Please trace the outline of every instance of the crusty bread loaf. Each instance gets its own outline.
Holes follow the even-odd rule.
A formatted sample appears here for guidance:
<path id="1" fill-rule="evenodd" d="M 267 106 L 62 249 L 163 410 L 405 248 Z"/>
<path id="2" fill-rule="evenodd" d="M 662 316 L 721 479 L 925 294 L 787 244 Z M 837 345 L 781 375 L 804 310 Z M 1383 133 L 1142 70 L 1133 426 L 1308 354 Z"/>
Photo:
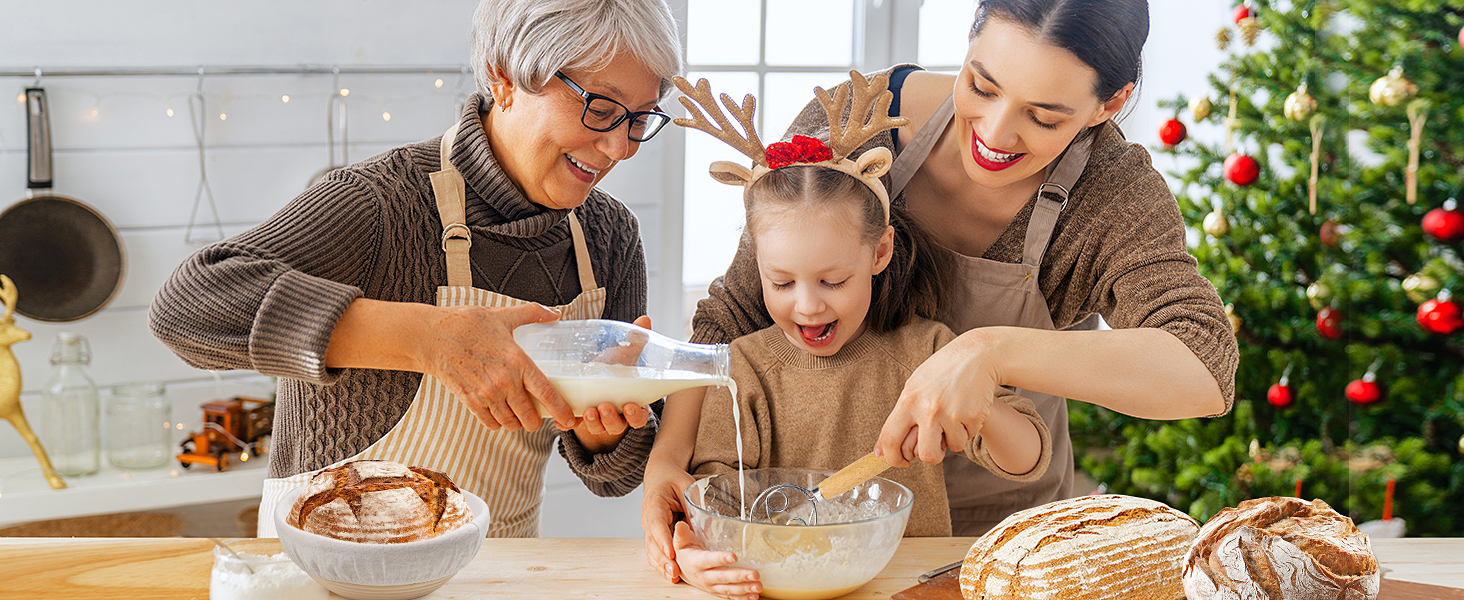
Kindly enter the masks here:
<path id="1" fill-rule="evenodd" d="M 369 543 L 400 543 L 429 539 L 457 528 L 471 521 L 472 516 L 459 489 L 443 473 L 388 461 L 355 461 L 316 473 L 294 504 L 287 520 L 290 525 L 309 532 L 346 541 Z"/>
<path id="2" fill-rule="evenodd" d="M 1249 500 L 1220 512 L 1204 525 L 1187 555 L 1183 580 L 1188 600 L 1233 600 L 1255 598 L 1285 598 L 1289 600 L 1371 600 L 1379 594 L 1380 577 L 1379 566 L 1366 535 L 1359 532 L 1348 517 L 1342 516 L 1320 499 L 1309 502 L 1290 497 L 1273 497 Z"/>
<path id="3" fill-rule="evenodd" d="M 1173 600 L 1184 597 L 1180 582 L 1184 554 L 1200 527 L 1192 518 L 1160 502 L 1122 495 L 1100 495 L 1061 500 L 1015 513 L 977 540 L 965 557 L 960 576 L 961 591 L 966 600 L 1039 599 L 1090 600 L 1110 599 Z"/>

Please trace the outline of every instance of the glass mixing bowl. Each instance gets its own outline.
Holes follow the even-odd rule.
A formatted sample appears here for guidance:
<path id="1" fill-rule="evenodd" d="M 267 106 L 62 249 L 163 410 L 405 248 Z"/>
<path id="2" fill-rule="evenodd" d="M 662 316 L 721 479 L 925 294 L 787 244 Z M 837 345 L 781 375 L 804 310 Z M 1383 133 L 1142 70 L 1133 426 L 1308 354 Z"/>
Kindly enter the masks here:
<path id="1" fill-rule="evenodd" d="M 779 484 L 793 484 L 811 490 L 833 472 L 813 469 L 775 468 L 744 471 L 741 490 L 736 471 L 701 479 L 686 488 L 684 495 L 690 524 L 708 550 L 733 552 L 738 559 L 734 566 L 756 569 L 760 574 L 764 597 L 785 600 L 811 600 L 832 598 L 850 593 L 875 577 L 893 556 L 905 531 L 914 495 L 905 485 L 877 476 L 832 500 L 817 502 L 817 525 L 769 524 L 759 507 L 757 520 L 740 518 L 743 497 L 749 508 L 763 490 Z M 796 491 L 786 497 L 790 502 L 788 511 L 807 518 L 808 500 Z M 782 506 L 782 500 L 774 496 L 774 510 Z"/>

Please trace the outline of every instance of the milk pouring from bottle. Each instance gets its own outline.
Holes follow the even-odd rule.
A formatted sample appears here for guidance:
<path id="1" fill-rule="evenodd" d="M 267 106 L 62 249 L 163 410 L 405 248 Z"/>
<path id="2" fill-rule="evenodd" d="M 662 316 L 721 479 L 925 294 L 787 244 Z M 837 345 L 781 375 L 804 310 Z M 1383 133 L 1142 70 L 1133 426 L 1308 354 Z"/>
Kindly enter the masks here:
<path id="1" fill-rule="evenodd" d="M 647 405 L 673 392 L 696 387 L 729 385 L 729 353 L 727 344 L 704 345 L 682 342 L 629 323 L 597 319 L 564 321 L 520 326 L 514 332 L 515 342 L 531 357 L 577 416 L 587 409 L 608 401 L 618 408 L 631 404 Z M 547 415 L 540 406 L 541 417 Z"/>

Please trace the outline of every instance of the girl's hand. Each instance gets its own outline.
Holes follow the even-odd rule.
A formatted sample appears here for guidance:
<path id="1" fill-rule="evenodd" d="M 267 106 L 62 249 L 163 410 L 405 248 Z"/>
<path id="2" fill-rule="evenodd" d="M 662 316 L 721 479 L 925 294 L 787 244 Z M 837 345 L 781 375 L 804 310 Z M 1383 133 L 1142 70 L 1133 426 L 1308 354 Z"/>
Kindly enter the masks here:
<path id="1" fill-rule="evenodd" d="M 758 572 L 750 569 L 728 566 L 737 561 L 735 554 L 728 552 L 715 552 L 704 549 L 699 539 L 685 521 L 677 523 L 674 536 L 677 561 L 687 582 L 697 588 L 720 597 L 738 600 L 757 600 L 762 589 Z"/>
<path id="2" fill-rule="evenodd" d="M 677 563 L 678 556 L 674 545 L 673 530 L 676 523 L 675 513 L 685 513 L 681 492 L 696 480 L 682 468 L 652 459 L 645 469 L 642 514 L 642 527 L 645 535 L 646 557 L 649 565 L 672 583 L 678 582 L 683 575 Z"/>
<path id="3" fill-rule="evenodd" d="M 969 440 L 979 434 L 991 410 L 1000 381 L 990 360 L 986 360 L 987 345 L 978 330 L 972 330 L 943 347 L 921 364 L 908 379 L 897 403 L 883 426 L 875 451 L 885 457 L 892 466 L 907 467 L 914 458 L 932 464 L 943 461 L 946 449 L 961 453 Z"/>

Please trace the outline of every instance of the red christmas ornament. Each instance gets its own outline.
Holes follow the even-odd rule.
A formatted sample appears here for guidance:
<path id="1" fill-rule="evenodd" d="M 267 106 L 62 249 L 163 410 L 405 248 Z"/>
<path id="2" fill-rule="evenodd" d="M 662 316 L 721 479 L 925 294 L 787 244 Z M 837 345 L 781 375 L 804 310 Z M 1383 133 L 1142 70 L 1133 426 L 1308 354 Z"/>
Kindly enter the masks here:
<path id="1" fill-rule="evenodd" d="M 1445 243 L 1452 243 L 1464 237 L 1464 215 L 1455 210 L 1457 204 L 1451 199 L 1444 203 L 1444 207 L 1431 210 L 1422 218 L 1422 227 L 1424 231 L 1433 237 Z"/>
<path id="2" fill-rule="evenodd" d="M 1253 157 L 1237 153 L 1233 153 L 1224 160 L 1223 169 L 1226 179 L 1237 185 L 1245 186 L 1255 182 L 1259 174 L 1259 164 Z"/>
<path id="3" fill-rule="evenodd" d="M 777 169 L 793 164 L 810 164 L 830 160 L 832 155 L 828 146 L 822 141 L 816 138 L 796 134 L 789 142 L 778 142 L 771 144 L 766 148 L 765 153 L 769 169 Z"/>
<path id="4" fill-rule="evenodd" d="M 1283 408 L 1291 404 L 1295 395 L 1288 384 L 1287 386 L 1284 382 L 1274 384 L 1270 387 L 1267 393 L 1267 399 L 1269 403 L 1278 408 Z"/>
<path id="5" fill-rule="evenodd" d="M 1243 4 L 1236 7 L 1233 14 L 1233 20 L 1238 26 L 1242 20 L 1253 16 L 1249 6 L 1244 4 Z"/>
<path id="6" fill-rule="evenodd" d="M 1170 119 L 1161 125 L 1159 132 L 1160 141 L 1168 148 L 1172 148 L 1183 141 L 1187 136 L 1187 131 L 1185 125 L 1177 119 Z"/>
<path id="7" fill-rule="evenodd" d="M 1369 404 L 1377 402 L 1382 398 L 1383 392 L 1380 385 L 1375 382 L 1375 375 L 1370 371 L 1360 379 L 1354 380 L 1348 384 L 1345 390 L 1345 395 L 1349 400 L 1359 404 Z"/>
<path id="8" fill-rule="evenodd" d="M 1291 404 L 1294 398 L 1294 393 L 1289 384 L 1289 375 L 1294 365 L 1289 363 L 1281 376 L 1278 383 L 1274 384 L 1268 389 L 1267 396 L 1268 402 L 1277 408 L 1283 408 Z"/>
<path id="9" fill-rule="evenodd" d="M 1464 323 L 1464 317 L 1458 304 L 1452 300 L 1449 294 L 1445 292 L 1440 293 L 1439 297 L 1425 302 L 1419 307 L 1416 317 L 1418 322 L 1427 332 L 1448 335 L 1458 330 Z"/>
<path id="10" fill-rule="evenodd" d="M 1318 332 L 1324 337 L 1328 339 L 1340 339 L 1342 332 L 1342 311 L 1327 307 L 1320 310 L 1317 316 L 1316 325 Z"/>
<path id="11" fill-rule="evenodd" d="M 1460 42 L 1461 47 L 1464 47 L 1464 27 L 1461 27 L 1461 29 L 1458 37 Z"/>
<path id="12" fill-rule="evenodd" d="M 1321 225 L 1319 233 L 1320 240 L 1325 246 L 1335 248 L 1339 240 L 1341 233 L 1341 227 L 1335 222 L 1331 220 L 1327 220 Z"/>

